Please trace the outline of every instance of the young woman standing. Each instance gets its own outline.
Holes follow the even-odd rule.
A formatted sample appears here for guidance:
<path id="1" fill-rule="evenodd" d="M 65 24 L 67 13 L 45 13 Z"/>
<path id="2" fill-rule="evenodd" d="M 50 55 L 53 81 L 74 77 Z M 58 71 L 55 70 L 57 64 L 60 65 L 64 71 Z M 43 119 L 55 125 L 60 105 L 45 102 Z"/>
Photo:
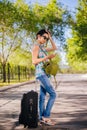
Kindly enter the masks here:
<path id="1" fill-rule="evenodd" d="M 57 48 L 49 32 L 44 29 L 40 30 L 36 35 L 36 42 L 33 48 L 32 53 L 32 62 L 35 66 L 35 72 L 36 80 L 37 78 L 40 82 L 40 89 L 39 104 L 39 114 L 40 122 L 43 122 L 49 125 L 54 125 L 55 123 L 55 122 L 51 120 L 50 116 L 52 107 L 54 103 L 56 96 L 55 90 L 53 88 L 52 84 L 50 82 L 48 74 L 47 76 L 43 68 L 43 62 L 47 62 L 46 61 L 55 57 L 55 54 L 52 54 L 48 55 L 48 53 L 49 51 L 53 51 L 57 49 Z M 52 46 L 49 48 L 45 48 L 45 45 L 48 40 L 50 40 Z M 47 92 L 49 94 L 49 98 L 46 107 L 45 104 L 45 98 Z M 46 53 L 47 55 L 45 55 Z"/>

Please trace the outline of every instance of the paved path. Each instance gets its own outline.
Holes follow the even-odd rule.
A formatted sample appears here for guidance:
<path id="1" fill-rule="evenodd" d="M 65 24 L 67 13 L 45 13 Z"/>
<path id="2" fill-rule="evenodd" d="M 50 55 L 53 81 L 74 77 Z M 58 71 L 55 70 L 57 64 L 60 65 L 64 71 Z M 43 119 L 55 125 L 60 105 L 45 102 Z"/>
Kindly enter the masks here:
<path id="1" fill-rule="evenodd" d="M 58 88 L 56 89 L 57 97 L 57 98 L 53 107 L 51 117 L 55 119 L 58 122 L 56 126 L 52 127 L 48 126 L 40 126 L 34 130 L 87 130 L 87 74 L 58 74 L 56 78 L 57 78 L 58 84 Z M 8 89 L 2 90 L 0 88 L 0 130 L 26 130 L 28 129 L 24 129 L 22 125 L 19 126 L 17 122 L 18 122 L 18 118 L 20 111 L 20 106 L 22 95 L 32 89 L 35 89 L 36 85 L 35 83 L 28 84 L 28 83 L 24 85 L 19 85 L 10 89 L 6 88 Z M 37 89 L 39 93 L 39 84 L 37 84 Z M 53 79 L 52 78 L 52 83 L 54 83 Z M 32 128 L 31 130 L 33 130 Z"/>

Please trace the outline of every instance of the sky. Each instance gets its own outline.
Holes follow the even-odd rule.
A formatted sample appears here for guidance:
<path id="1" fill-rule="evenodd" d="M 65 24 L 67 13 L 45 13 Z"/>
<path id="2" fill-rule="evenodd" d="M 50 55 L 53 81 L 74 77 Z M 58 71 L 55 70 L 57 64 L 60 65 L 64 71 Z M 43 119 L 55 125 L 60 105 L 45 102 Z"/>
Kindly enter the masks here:
<path id="1" fill-rule="evenodd" d="M 63 3 L 61 4 L 65 4 L 63 5 L 69 8 L 69 9 L 73 11 L 75 9 L 78 4 L 78 0 L 57 0 L 57 1 Z M 39 3 L 41 5 L 45 5 L 49 2 L 51 1 L 49 0 L 23 0 L 27 2 L 26 3 L 30 4 Z M 17 0 L 10 0 L 14 2 L 15 1 Z"/>
<path id="2" fill-rule="evenodd" d="M 62 3 L 71 10 L 74 11 L 74 10 L 77 6 L 78 4 L 78 0 L 57 0 Z"/>
<path id="3" fill-rule="evenodd" d="M 78 0 L 58 0 L 58 2 L 62 2 L 61 3 L 65 5 L 63 6 L 66 6 L 73 11 L 75 9 L 78 4 Z M 50 3 L 50 0 L 25 0 L 27 3 L 32 4 L 36 3 L 36 2 L 42 5 L 46 5 L 49 1 Z"/>

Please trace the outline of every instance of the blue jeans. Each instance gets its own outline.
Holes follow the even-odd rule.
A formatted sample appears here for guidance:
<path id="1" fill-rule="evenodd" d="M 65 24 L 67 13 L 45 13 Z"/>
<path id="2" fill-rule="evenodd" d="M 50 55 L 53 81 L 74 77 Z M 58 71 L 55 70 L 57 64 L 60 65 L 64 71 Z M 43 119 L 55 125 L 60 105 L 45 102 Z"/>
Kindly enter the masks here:
<path id="1" fill-rule="evenodd" d="M 39 105 L 39 111 L 40 115 L 39 113 L 40 119 L 42 119 L 42 117 L 50 117 L 51 110 L 55 100 L 56 96 L 56 94 L 52 86 L 48 77 L 46 76 L 48 75 L 41 75 L 41 76 L 37 78 L 40 82 L 40 90 Z M 46 93 L 49 93 L 49 97 L 46 107 L 45 104 L 45 99 Z"/>

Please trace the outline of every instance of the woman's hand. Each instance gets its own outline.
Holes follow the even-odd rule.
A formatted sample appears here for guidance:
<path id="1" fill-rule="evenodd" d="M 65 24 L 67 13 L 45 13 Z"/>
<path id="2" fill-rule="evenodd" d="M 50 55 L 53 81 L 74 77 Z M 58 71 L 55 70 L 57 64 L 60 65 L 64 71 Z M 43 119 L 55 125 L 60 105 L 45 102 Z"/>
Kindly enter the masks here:
<path id="1" fill-rule="evenodd" d="M 51 33 L 48 31 L 47 31 L 49 39 L 51 38 Z"/>
<path id="2" fill-rule="evenodd" d="M 51 33 L 48 31 L 47 31 L 50 42 L 52 46 L 49 48 L 47 46 L 46 50 L 49 51 L 47 52 L 57 50 L 57 48 L 51 36 Z"/>
<path id="3" fill-rule="evenodd" d="M 47 56 L 47 59 L 51 59 L 55 57 L 57 55 L 55 54 L 51 54 Z"/>

